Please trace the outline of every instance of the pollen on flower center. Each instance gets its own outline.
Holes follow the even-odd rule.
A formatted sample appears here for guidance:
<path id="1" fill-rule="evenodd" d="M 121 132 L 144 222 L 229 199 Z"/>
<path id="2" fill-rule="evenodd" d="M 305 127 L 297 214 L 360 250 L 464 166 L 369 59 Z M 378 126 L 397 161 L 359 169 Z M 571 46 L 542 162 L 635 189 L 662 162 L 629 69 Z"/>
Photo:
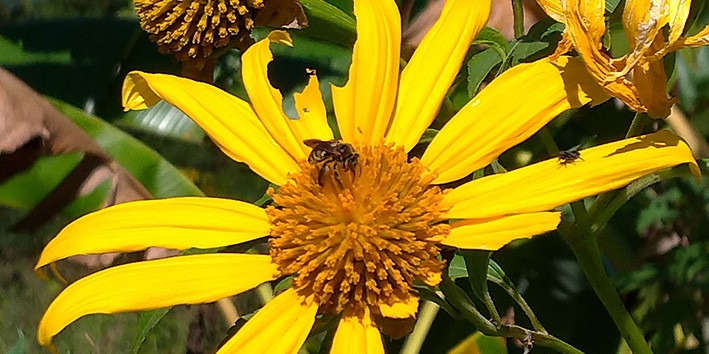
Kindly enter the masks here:
<path id="1" fill-rule="evenodd" d="M 214 49 L 227 45 L 233 36 L 240 35 L 248 36 L 250 31 L 254 24 L 252 12 L 263 7 L 263 0 L 157 0 L 134 0 L 137 14 L 140 20 L 141 26 L 145 31 L 151 34 L 151 39 L 158 44 L 161 51 L 175 53 L 177 60 L 185 60 L 189 58 L 205 58 L 211 55 Z"/>
<path id="2" fill-rule="evenodd" d="M 438 284 L 444 264 L 438 257 L 439 251 L 436 243 L 446 237 L 451 228 L 446 224 L 434 224 L 442 212 L 439 205 L 443 195 L 438 187 L 429 185 L 434 178 L 416 158 L 409 162 L 403 148 L 388 146 L 358 147 L 359 158 L 354 170 L 346 170 L 337 165 L 324 178 L 319 178 L 321 164 L 301 163 L 302 171 L 290 176 L 291 180 L 272 195 L 276 205 L 267 208 L 272 227 L 270 245 L 272 259 L 282 273 L 294 275 L 292 287 L 303 296 L 313 296 L 322 313 L 337 314 L 348 308 L 362 314 L 366 306 L 375 314 L 379 313 L 379 305 L 403 302 L 412 294 L 414 281 L 433 286 Z"/>

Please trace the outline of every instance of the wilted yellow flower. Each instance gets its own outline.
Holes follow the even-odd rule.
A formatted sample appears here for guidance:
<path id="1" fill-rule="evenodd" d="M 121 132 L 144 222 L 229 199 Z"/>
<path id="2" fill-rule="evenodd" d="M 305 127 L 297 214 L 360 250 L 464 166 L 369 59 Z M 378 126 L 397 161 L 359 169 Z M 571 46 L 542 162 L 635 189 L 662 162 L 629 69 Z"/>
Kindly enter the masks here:
<path id="1" fill-rule="evenodd" d="M 653 118 L 663 118 L 669 115 L 670 109 L 675 100 L 668 97 L 666 85 L 667 79 L 662 59 L 666 54 L 685 47 L 695 47 L 709 44 L 709 25 L 694 36 L 682 37 L 691 4 L 690 0 L 626 0 L 624 8 L 622 22 L 631 51 L 621 58 L 613 58 L 603 49 L 602 40 L 605 30 L 605 0 L 537 0 L 551 18 L 567 25 L 555 54 L 557 57 L 573 48 L 580 54 L 592 76 L 612 95 L 620 99 L 632 109 L 639 112 L 646 112 Z"/>
<path id="2" fill-rule="evenodd" d="M 173 53 L 178 60 L 183 61 L 189 59 L 203 59 L 209 57 L 214 49 L 226 46 L 234 36 L 241 36 L 248 37 L 254 24 L 254 11 L 263 7 L 263 0 L 134 0 L 135 7 L 142 29 L 149 33 L 151 40 L 157 43 L 160 50 L 165 53 Z"/>
<path id="3" fill-rule="evenodd" d="M 132 72 L 125 81 L 123 98 L 126 109 L 143 109 L 164 99 L 194 119 L 227 155 L 250 166 L 257 173 L 280 188 L 271 192 L 275 204 L 264 209 L 245 202 L 215 198 L 176 198 L 126 203 L 89 214 L 68 225 L 43 251 L 36 268 L 76 254 L 139 250 L 154 246 L 178 249 L 223 247 L 269 236 L 270 255 L 225 253 L 188 255 L 116 266 L 85 277 L 68 286 L 48 308 L 38 328 L 38 341 L 44 345 L 75 319 L 86 314 L 131 311 L 216 301 L 281 277 L 290 277 L 290 288 L 266 304 L 221 348 L 220 352 L 294 353 L 299 350 L 319 315 L 338 319 L 330 352 L 384 353 L 380 332 L 398 336 L 416 317 L 419 299 L 414 285 L 437 286 L 445 265 L 439 256 L 439 246 L 495 251 L 514 239 L 530 237 L 556 228 L 561 217 L 554 207 L 624 185 L 641 176 L 680 163 L 695 163 L 686 144 L 667 131 L 612 143 L 582 151 L 583 160 L 563 165 L 555 158 L 507 173 L 476 179 L 444 192 L 439 185 L 460 179 L 487 165 L 507 149 L 527 139 L 562 111 L 608 98 L 579 61 L 562 57 L 555 64 L 545 60 L 513 67 L 494 80 L 446 124 L 419 159 L 407 157 L 435 116 L 445 95 L 460 68 L 470 43 L 487 21 L 491 1 L 448 0 L 439 19 L 400 74 L 401 23 L 394 0 L 355 0 L 358 34 L 347 86 L 331 88 L 341 140 L 333 140 L 317 78 L 313 73 L 304 91 L 294 95 L 299 119 L 289 119 L 282 110 L 282 95 L 270 85 L 267 75 L 271 43 L 292 44 L 287 32 L 275 31 L 242 54 L 243 81 L 252 102 L 248 103 L 210 85 L 168 75 Z M 313 146 L 321 158 L 338 157 L 324 165 L 307 162 Z M 328 150 L 304 141 L 311 139 L 324 141 Z"/>

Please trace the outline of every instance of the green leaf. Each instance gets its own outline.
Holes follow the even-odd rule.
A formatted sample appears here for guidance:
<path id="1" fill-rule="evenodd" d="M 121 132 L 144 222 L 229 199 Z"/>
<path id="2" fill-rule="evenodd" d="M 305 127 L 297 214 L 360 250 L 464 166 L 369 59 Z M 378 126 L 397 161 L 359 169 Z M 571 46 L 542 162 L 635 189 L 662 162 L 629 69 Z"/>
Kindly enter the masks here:
<path id="1" fill-rule="evenodd" d="M 468 276 L 468 273 L 463 256 L 457 253 L 456 253 L 453 258 L 449 264 L 448 271 L 448 275 L 451 280 L 455 280 L 459 278 L 463 278 Z"/>
<path id="2" fill-rule="evenodd" d="M 144 342 L 147 336 L 150 332 L 167 314 L 171 308 L 164 309 L 159 309 L 148 311 L 141 313 L 139 325 L 138 327 L 139 329 L 131 347 L 131 353 L 136 354 L 139 350 Z"/>
<path id="3" fill-rule="evenodd" d="M 4 183 L 0 185 L 0 205 L 24 211 L 28 211 L 41 201 L 60 183 L 81 160 L 84 155 L 80 153 L 72 153 L 52 156 L 47 156 L 39 158 L 29 170 L 14 176 Z"/>
<path id="4" fill-rule="evenodd" d="M 354 43 L 356 35 L 355 32 L 355 20 L 337 7 L 323 0 L 301 0 L 302 5 L 308 18 L 309 26 L 300 32 L 304 35 L 336 43 L 346 47 L 351 47 Z"/>
<path id="5" fill-rule="evenodd" d="M 130 173 L 137 179 L 157 198 L 162 198 L 176 196 L 198 196 L 203 194 L 197 187 L 178 170 L 156 152 L 145 145 L 141 142 L 108 123 L 75 107 L 63 102 L 55 100 L 49 100 L 53 105 L 77 124 Z"/>
<path id="6" fill-rule="evenodd" d="M 430 143 L 437 134 L 438 134 L 439 130 L 430 128 L 425 130 L 425 131 L 422 135 L 419 141 L 419 143 Z"/>
<path id="7" fill-rule="evenodd" d="M 468 272 L 470 284 L 475 295 L 482 301 L 488 301 L 490 297 L 488 290 L 487 282 L 488 264 L 492 253 L 488 251 L 470 250 L 461 250 L 466 266 Z"/>
<path id="8" fill-rule="evenodd" d="M 103 204 L 111 188 L 111 180 L 106 180 L 101 183 L 92 191 L 86 195 L 80 196 L 67 205 L 61 212 L 69 219 L 75 219 L 91 211 L 98 210 Z"/>
<path id="9" fill-rule="evenodd" d="M 473 55 L 467 64 L 468 76 L 468 94 L 470 97 L 474 97 L 483 81 L 495 66 L 501 63 L 504 58 L 501 54 L 501 52 L 493 48 L 487 48 L 481 52 Z"/>
<path id="10" fill-rule="evenodd" d="M 480 353 L 491 354 L 507 354 L 506 342 L 504 338 L 500 337 L 488 336 L 483 335 L 481 332 L 475 332 L 467 337 L 456 345 L 456 346 L 446 353 L 451 354 Z"/>
<path id="11" fill-rule="evenodd" d="M 156 135 L 186 142 L 201 144 L 205 137 L 205 133 L 197 124 L 181 111 L 163 100 L 159 103 L 147 109 L 130 114 L 126 114 L 123 118 L 114 122 L 118 126 Z"/>
<path id="12" fill-rule="evenodd" d="M 16 343 L 11 347 L 7 353 L 8 354 L 22 354 L 26 353 L 26 349 L 25 338 L 24 334 L 22 330 L 18 328 L 17 331 L 18 333 L 18 337 Z"/>
<path id="13" fill-rule="evenodd" d="M 532 42 L 518 42 L 510 49 L 512 60 L 513 65 L 524 62 L 535 60 L 546 54 L 545 48 L 546 49 L 550 48 L 550 44 L 546 42 L 540 41 L 536 41 Z"/>
<path id="14" fill-rule="evenodd" d="M 494 47 L 499 51 L 506 54 L 507 52 L 507 41 L 503 35 L 497 30 L 493 28 L 486 26 L 479 32 L 474 41 L 472 45 L 486 45 Z"/>
<path id="15" fill-rule="evenodd" d="M 605 3 L 605 11 L 608 13 L 614 13 L 616 9 L 620 2 L 620 0 L 606 0 Z"/>

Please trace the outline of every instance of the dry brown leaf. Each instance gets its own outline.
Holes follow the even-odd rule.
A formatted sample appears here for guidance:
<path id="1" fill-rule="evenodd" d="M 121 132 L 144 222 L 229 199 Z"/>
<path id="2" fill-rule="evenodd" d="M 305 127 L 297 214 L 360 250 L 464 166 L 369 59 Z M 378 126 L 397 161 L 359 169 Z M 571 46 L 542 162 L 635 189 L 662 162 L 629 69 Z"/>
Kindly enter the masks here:
<path id="1" fill-rule="evenodd" d="M 33 228 L 45 222 L 69 202 L 78 196 L 91 191 L 98 185 L 110 177 L 112 188 L 104 204 L 109 205 L 132 200 L 152 198 L 150 194 L 141 184 L 119 165 L 96 143 L 82 130 L 55 108 L 39 94 L 9 72 L 0 69 L 0 183 L 27 168 L 40 156 L 44 154 L 52 155 L 61 153 L 74 152 L 84 153 L 84 158 L 60 184 L 41 202 L 30 211 L 15 227 L 19 229 Z"/>

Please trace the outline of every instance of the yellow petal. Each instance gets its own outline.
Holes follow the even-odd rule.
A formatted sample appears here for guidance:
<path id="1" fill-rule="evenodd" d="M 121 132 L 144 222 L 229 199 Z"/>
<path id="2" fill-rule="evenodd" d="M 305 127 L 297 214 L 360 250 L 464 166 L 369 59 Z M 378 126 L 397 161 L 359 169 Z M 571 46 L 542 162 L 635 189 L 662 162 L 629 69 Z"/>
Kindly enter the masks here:
<path id="1" fill-rule="evenodd" d="M 50 344 L 53 337 L 69 324 L 84 315 L 100 313 L 106 314 L 162 308 L 180 304 L 193 304 L 210 302 L 248 290 L 264 282 L 274 280 L 278 268 L 270 262 L 270 257 L 265 255 L 225 254 L 204 254 L 200 255 L 183 256 L 126 264 L 106 269 L 83 278 L 68 286 L 51 304 L 40 321 L 37 337 L 40 344 L 45 346 Z"/>
<path id="2" fill-rule="evenodd" d="M 211 85 L 170 75 L 145 73 L 135 71 L 128 74 L 123 87 L 123 104 L 126 109 L 143 109 L 158 102 L 161 98 L 181 110 L 202 127 L 221 149 L 234 160 L 246 163 L 254 171 L 274 184 L 281 185 L 286 181 L 287 174 L 298 170 L 298 164 L 271 137 L 253 111 L 249 104 Z"/>
<path id="3" fill-rule="evenodd" d="M 696 34 L 692 36 L 684 38 L 680 38 L 675 44 L 671 50 L 677 50 L 683 47 L 696 47 L 703 46 L 709 44 L 709 24 Z"/>
<path id="4" fill-rule="evenodd" d="M 627 40 L 630 45 L 631 50 L 626 59 L 626 68 L 617 75 L 624 75 L 635 66 L 638 61 L 646 55 L 662 27 L 667 24 L 667 18 L 665 15 L 665 0 L 651 0 L 649 1 L 627 1 L 624 8 L 623 15 L 623 24 Z"/>
<path id="5" fill-rule="evenodd" d="M 332 95 L 339 129 L 344 140 L 369 145 L 381 143 L 391 118 L 396 98 L 399 68 L 401 37 L 401 22 L 396 3 L 392 0 L 359 0 L 354 2 L 354 13 L 356 17 L 357 38 L 353 51 L 353 57 L 347 84 L 341 88 L 332 86 Z"/>
<path id="6" fill-rule="evenodd" d="M 379 309 L 382 316 L 392 318 L 400 318 L 398 319 L 406 318 L 415 317 L 418 310 L 419 298 L 416 296 L 410 294 L 406 300 L 392 304 L 393 305 L 381 304 L 379 305 Z"/>
<path id="7" fill-rule="evenodd" d="M 485 26 L 490 12 L 490 0 L 477 1 L 472 5 L 469 0 L 448 0 L 445 4 L 440 17 L 424 38 L 402 73 L 394 118 L 392 125 L 387 134 L 387 141 L 403 145 L 408 152 L 418 141 L 425 130 L 432 122 L 439 110 L 443 99 L 459 70 L 471 43 L 480 30 Z"/>
<path id="8" fill-rule="evenodd" d="M 369 310 L 365 310 L 365 314 L 362 318 L 351 314 L 344 314 L 340 320 L 335 334 L 330 352 L 332 354 L 352 354 L 356 353 L 367 354 L 384 354 L 384 350 L 379 331 L 374 324 L 370 315 Z"/>
<path id="9" fill-rule="evenodd" d="M 242 78 L 247 92 L 252 102 L 253 109 L 271 135 L 295 161 L 304 160 L 307 156 L 306 150 L 310 150 L 292 132 L 288 123 L 291 119 L 282 110 L 283 99 L 280 91 L 272 87 L 268 78 L 268 64 L 274 59 L 270 49 L 270 44 L 274 42 L 292 46 L 292 41 L 289 34 L 284 31 L 272 31 L 266 38 L 251 46 L 242 56 Z"/>
<path id="10" fill-rule="evenodd" d="M 537 4 L 542 8 L 547 15 L 556 21 L 561 23 L 565 23 L 565 17 L 562 9 L 560 0 L 537 0 Z"/>
<path id="11" fill-rule="evenodd" d="M 691 7 L 691 0 L 669 0 L 666 2 L 667 18 L 667 23 L 669 27 L 669 32 L 667 36 L 667 46 L 665 46 L 664 50 L 668 49 L 667 47 L 672 45 L 680 39 L 682 34 L 684 31 L 686 23 Z"/>
<path id="12" fill-rule="evenodd" d="M 289 120 L 289 124 L 298 141 L 302 141 L 309 139 L 329 140 L 333 138 L 333 134 L 328 124 L 326 108 L 323 100 L 319 82 L 314 71 L 309 74 L 309 81 L 302 93 L 294 93 L 295 105 L 299 115 L 299 120 Z"/>
<path id="13" fill-rule="evenodd" d="M 606 52 L 600 50 L 602 37 L 605 31 L 604 12 L 604 0 L 589 0 L 580 3 L 576 1 L 562 1 L 562 8 L 564 12 L 565 22 L 566 28 L 564 32 L 572 42 L 576 50 L 583 59 L 590 73 L 599 83 L 603 83 L 612 78 L 617 81 L 622 75 L 616 74 L 624 68 L 617 68 L 612 65 L 614 62 Z"/>
<path id="14" fill-rule="evenodd" d="M 263 209 L 248 203 L 233 200 L 202 197 L 185 197 L 156 200 L 137 201 L 117 205 L 94 212 L 76 220 L 67 226 L 53 239 L 45 247 L 35 268 L 35 270 L 49 263 L 75 255 L 114 252 L 129 252 L 141 250 L 151 247 L 161 247 L 182 250 L 190 248 L 210 248 L 231 245 L 249 241 L 269 234 L 270 228 L 267 215 Z"/>
<path id="15" fill-rule="evenodd" d="M 667 79 L 664 67 L 664 63 L 661 61 L 643 62 L 637 65 L 633 71 L 633 80 L 638 93 L 639 98 L 647 110 L 647 114 L 653 118 L 660 119 L 667 117 L 670 113 L 670 109 L 676 100 L 668 97 L 666 85 Z"/>
<path id="16" fill-rule="evenodd" d="M 218 353 L 272 353 L 276 354 L 280 353 L 289 354 L 298 352 L 307 337 L 314 322 L 318 306 L 311 301 L 307 301 L 292 289 L 288 289 L 271 300 L 230 339 L 219 349 Z"/>
<path id="17" fill-rule="evenodd" d="M 506 150 L 525 140 L 560 113 L 570 108 L 579 107 L 591 101 L 597 104 L 603 101 L 608 97 L 602 89 L 588 74 L 580 60 L 561 57 L 557 64 L 544 60 L 528 64 L 522 64 L 510 69 L 494 80 L 448 122 L 433 140 L 422 157 L 421 162 L 439 175 L 434 183 L 445 183 L 459 179 L 488 164 Z"/>
<path id="18" fill-rule="evenodd" d="M 473 249 L 494 251 L 499 249 L 515 239 L 527 238 L 557 229 L 561 216 L 560 212 L 541 212 L 539 213 L 529 213 L 498 217 L 500 218 L 465 220 L 453 222 L 451 232 L 441 243 L 446 245 L 463 249 Z"/>
<path id="19" fill-rule="evenodd" d="M 506 173 L 489 176 L 463 184 L 444 195 L 443 205 L 450 208 L 445 217 L 456 219 L 492 218 L 511 214 L 545 211 L 570 202 L 622 187 L 645 175 L 677 165 L 688 163 L 696 178 L 700 172 L 688 146 L 673 133 L 664 130 L 653 134 L 623 140 L 580 151 L 580 159 L 564 165 L 556 159 L 551 159 Z"/>

